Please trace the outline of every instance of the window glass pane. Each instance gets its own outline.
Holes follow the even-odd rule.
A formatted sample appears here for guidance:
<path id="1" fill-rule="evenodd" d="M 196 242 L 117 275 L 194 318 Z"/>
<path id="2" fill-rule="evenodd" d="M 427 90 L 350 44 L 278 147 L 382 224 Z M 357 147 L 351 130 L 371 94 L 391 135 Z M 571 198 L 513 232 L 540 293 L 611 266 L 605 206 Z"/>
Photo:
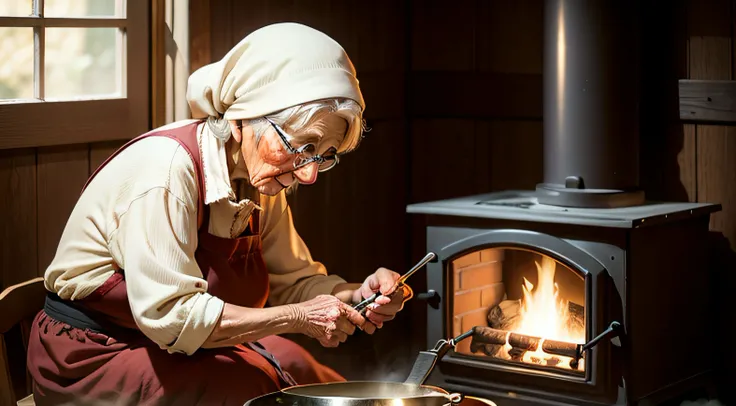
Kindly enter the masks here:
<path id="1" fill-rule="evenodd" d="M 28 16 L 32 15 L 32 0 L 0 0 L 0 16 Z"/>
<path id="2" fill-rule="evenodd" d="M 116 16 L 117 4 L 126 0 L 45 0 L 44 5 L 44 12 L 46 17 L 107 17 Z"/>
<path id="3" fill-rule="evenodd" d="M 0 60 L 0 99 L 33 99 L 34 55 L 33 29 L 28 27 L 0 27 L 0 55 L 4 55 Z"/>
<path id="4" fill-rule="evenodd" d="M 45 76 L 45 99 L 74 99 L 88 97 L 107 97 L 120 96 L 121 71 L 120 67 L 122 50 L 121 43 L 118 39 L 120 32 L 117 28 L 46 28 Z"/>

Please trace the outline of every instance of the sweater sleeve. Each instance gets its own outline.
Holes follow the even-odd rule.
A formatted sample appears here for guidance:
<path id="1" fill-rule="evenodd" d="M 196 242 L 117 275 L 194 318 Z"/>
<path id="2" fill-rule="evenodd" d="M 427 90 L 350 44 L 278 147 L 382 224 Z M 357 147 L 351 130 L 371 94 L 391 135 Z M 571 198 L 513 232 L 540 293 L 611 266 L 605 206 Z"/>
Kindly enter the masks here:
<path id="1" fill-rule="evenodd" d="M 117 229 L 110 239 L 110 248 L 114 259 L 125 271 L 128 297 L 135 322 L 146 336 L 170 353 L 183 353 L 191 355 L 204 343 L 218 323 L 224 304 L 222 300 L 207 293 L 207 284 L 195 258 L 197 243 L 197 210 L 196 181 L 191 173 L 172 175 L 169 187 L 154 187 L 139 195 L 119 217 Z M 190 190 L 177 196 L 172 190 Z"/>
<path id="2" fill-rule="evenodd" d="M 305 301 L 321 294 L 330 294 L 336 285 L 346 282 L 342 278 L 336 275 L 328 275 L 323 264 L 313 260 L 308 248 L 294 227 L 291 212 L 283 191 L 276 196 L 272 197 L 265 197 L 263 226 L 262 224 L 263 253 L 270 275 L 270 288 L 269 303 L 274 306 Z"/>

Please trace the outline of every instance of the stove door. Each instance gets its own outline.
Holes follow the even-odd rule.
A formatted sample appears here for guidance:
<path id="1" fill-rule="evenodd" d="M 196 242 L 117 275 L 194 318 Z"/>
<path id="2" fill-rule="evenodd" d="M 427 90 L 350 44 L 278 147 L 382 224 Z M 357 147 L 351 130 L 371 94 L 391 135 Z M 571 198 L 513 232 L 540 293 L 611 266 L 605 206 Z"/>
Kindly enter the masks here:
<path id="1" fill-rule="evenodd" d="M 439 338 L 456 336 L 474 327 L 478 333 L 471 339 L 465 340 L 445 356 L 439 366 L 445 387 L 454 384 L 510 393 L 543 392 L 555 399 L 569 398 L 611 402 L 616 400 L 621 379 L 610 335 L 587 351 L 583 346 L 608 328 L 612 322 L 623 322 L 618 315 L 622 303 L 608 269 L 586 249 L 591 243 L 578 244 L 549 235 L 522 230 L 486 230 L 432 228 L 428 229 L 428 248 L 439 255 L 439 260 L 428 267 L 428 287 L 442 294 L 444 307 L 429 310 L 428 345 L 433 345 Z M 623 251 L 611 246 L 609 250 L 594 249 L 596 256 L 603 255 L 607 258 L 623 257 Z"/>

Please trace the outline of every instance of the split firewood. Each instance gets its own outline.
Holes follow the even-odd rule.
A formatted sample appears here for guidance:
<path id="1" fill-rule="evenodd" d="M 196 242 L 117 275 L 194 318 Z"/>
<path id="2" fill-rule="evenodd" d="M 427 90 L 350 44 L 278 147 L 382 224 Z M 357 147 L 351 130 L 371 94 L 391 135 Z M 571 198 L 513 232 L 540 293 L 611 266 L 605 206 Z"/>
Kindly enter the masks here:
<path id="1" fill-rule="evenodd" d="M 471 341 L 470 349 L 472 353 L 477 354 L 483 354 L 483 355 L 496 357 L 503 348 L 503 345 L 492 344 L 480 343 L 476 341 Z"/>
<path id="2" fill-rule="evenodd" d="M 577 354 L 577 345 L 573 343 L 551 340 L 545 340 L 542 345 L 542 349 L 545 353 L 562 356 L 573 358 L 575 358 Z"/>
<path id="3" fill-rule="evenodd" d="M 522 361 L 523 357 L 527 350 L 522 349 L 518 348 L 513 348 L 508 351 L 508 355 L 509 355 L 511 360 L 516 361 Z"/>
<path id="4" fill-rule="evenodd" d="M 568 315 L 567 326 L 569 331 L 576 332 L 584 332 L 585 324 L 585 307 L 572 302 L 568 302 Z"/>
<path id="5" fill-rule="evenodd" d="M 490 309 L 487 319 L 488 325 L 492 328 L 500 330 L 513 331 L 519 326 L 521 319 L 521 300 L 505 300 Z M 568 315 L 567 326 L 571 332 L 580 332 L 584 331 L 585 323 L 585 311 L 584 306 L 568 301 L 567 304 Z"/>
<path id="6" fill-rule="evenodd" d="M 508 342 L 512 347 L 525 350 L 526 351 L 536 351 L 542 338 L 513 333 L 508 336 Z"/>
<path id="7" fill-rule="evenodd" d="M 510 333 L 489 327 L 477 326 L 474 329 L 471 343 L 471 347 L 482 348 L 482 345 L 487 344 L 499 346 L 504 346 L 507 342 L 508 335 L 508 344 L 512 346 L 514 353 L 522 353 L 528 351 L 536 351 L 542 338 L 515 333 Z M 578 344 L 552 340 L 545 340 L 542 344 L 542 350 L 551 355 L 570 357 L 574 358 L 577 353 Z M 509 350 L 509 355 L 513 356 Z"/>
<path id="8" fill-rule="evenodd" d="M 488 327 L 478 326 L 473 328 L 472 342 L 478 342 L 476 343 L 486 344 L 505 345 L 508 332 Z"/>
<path id="9" fill-rule="evenodd" d="M 520 321 L 521 301 L 519 300 L 504 300 L 489 310 L 488 320 L 489 326 L 496 329 L 511 331 L 518 327 Z"/>

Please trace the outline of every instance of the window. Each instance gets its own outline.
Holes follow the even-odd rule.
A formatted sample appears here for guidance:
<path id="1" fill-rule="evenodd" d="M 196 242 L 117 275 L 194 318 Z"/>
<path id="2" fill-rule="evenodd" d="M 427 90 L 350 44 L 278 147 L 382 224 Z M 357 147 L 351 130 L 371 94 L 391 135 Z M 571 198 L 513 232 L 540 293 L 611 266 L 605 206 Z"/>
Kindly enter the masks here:
<path id="1" fill-rule="evenodd" d="M 0 149 L 78 143 L 131 138 L 144 132 L 149 128 L 150 105 L 149 98 L 149 5 L 147 1 L 131 0 L 1 0 L 0 5 Z"/>

